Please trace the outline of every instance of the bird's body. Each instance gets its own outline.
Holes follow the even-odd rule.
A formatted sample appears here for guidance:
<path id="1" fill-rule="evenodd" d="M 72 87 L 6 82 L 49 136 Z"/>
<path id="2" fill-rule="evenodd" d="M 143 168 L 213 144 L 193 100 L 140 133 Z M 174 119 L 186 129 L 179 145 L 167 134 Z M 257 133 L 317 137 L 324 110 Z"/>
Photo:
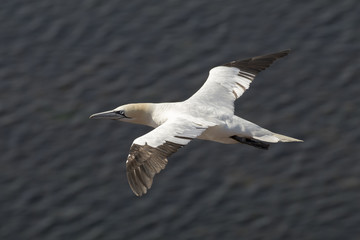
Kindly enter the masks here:
<path id="1" fill-rule="evenodd" d="M 286 142 L 296 142 L 301 140 L 274 133 L 246 120 L 234 115 L 234 101 L 242 95 L 255 77 L 257 73 L 266 68 L 276 59 L 287 55 L 289 51 L 288 50 L 277 53 L 233 62 L 212 69 L 206 82 L 193 96 L 183 102 L 165 103 L 140 103 L 123 105 L 113 110 L 92 115 L 91 118 L 106 118 L 150 126 L 156 129 L 134 140 L 127 161 L 127 175 L 131 188 L 136 195 L 141 196 L 151 187 L 154 175 L 164 168 L 167 162 L 167 157 L 195 138 L 227 144 L 241 143 L 264 149 L 269 148 L 269 143 Z"/>
<path id="2" fill-rule="evenodd" d="M 207 140 L 227 144 L 235 144 L 239 142 L 230 137 L 235 135 L 243 137 L 253 138 L 262 141 L 275 143 L 282 140 L 275 137 L 275 134 L 253 123 L 239 117 L 233 114 L 225 114 L 220 111 L 216 111 L 216 109 L 208 108 L 194 104 L 190 101 L 183 101 L 185 102 L 161 103 L 145 103 L 131 104 L 127 105 L 128 108 L 137 109 L 143 113 L 146 113 L 146 117 L 144 114 L 139 120 L 131 120 L 133 123 L 150 126 L 150 127 L 157 128 L 168 120 L 173 118 L 178 119 L 185 119 L 190 120 L 202 126 L 205 118 L 206 120 L 206 125 L 208 125 L 205 131 L 200 135 L 196 137 L 198 139 Z"/>

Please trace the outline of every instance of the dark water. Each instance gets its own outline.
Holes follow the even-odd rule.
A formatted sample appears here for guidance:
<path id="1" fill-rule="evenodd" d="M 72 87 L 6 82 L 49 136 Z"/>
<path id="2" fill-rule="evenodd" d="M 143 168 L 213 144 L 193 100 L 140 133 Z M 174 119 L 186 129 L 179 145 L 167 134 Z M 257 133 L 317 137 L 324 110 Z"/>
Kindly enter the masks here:
<path id="1" fill-rule="evenodd" d="M 358 0 L 332 1 L 238 1 L 147 1 L 143 0 L 123 1 L 114 0 L 50 1 L 45 0 L 29 1 L 14 0 L 0 2 L 0 185 L 0 239 L 107 239 L 360 239 L 360 133 L 359 129 L 360 107 L 360 5 Z M 150 128 L 107 121 L 87 120 L 90 114 L 131 102 L 181 101 L 192 95 L 204 82 L 211 67 L 233 60 L 293 48 L 292 54 L 276 63 L 256 79 L 249 90 L 236 104 L 239 115 L 273 131 L 306 140 L 301 144 L 279 144 L 271 146 L 268 152 L 242 145 L 224 145 L 196 140 L 171 157 L 167 169 L 157 176 L 150 192 L 142 198 L 135 197 L 128 186 L 125 174 L 125 162 L 131 142 Z"/>

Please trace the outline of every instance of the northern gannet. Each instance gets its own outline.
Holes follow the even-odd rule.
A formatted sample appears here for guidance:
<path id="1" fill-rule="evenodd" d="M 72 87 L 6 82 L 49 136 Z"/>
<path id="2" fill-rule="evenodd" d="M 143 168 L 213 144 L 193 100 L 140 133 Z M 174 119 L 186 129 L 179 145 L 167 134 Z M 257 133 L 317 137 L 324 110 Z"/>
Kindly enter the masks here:
<path id="1" fill-rule="evenodd" d="M 146 193 L 152 186 L 154 175 L 163 170 L 168 162 L 167 158 L 195 138 L 227 144 L 243 143 L 262 149 L 268 149 L 269 143 L 286 142 L 303 142 L 300 140 L 272 132 L 244 119 L 234 115 L 234 101 L 238 98 L 247 90 L 257 74 L 268 67 L 277 59 L 288 55 L 290 49 L 280 52 L 251 58 L 243 60 L 233 61 L 211 69 L 204 85 L 190 98 L 182 102 L 160 103 L 144 103 L 126 104 L 109 111 L 93 114 L 89 118 L 100 119 L 110 119 L 149 126 L 156 129 L 134 140 L 129 152 L 126 163 L 128 183 L 135 195 L 140 196 Z"/>

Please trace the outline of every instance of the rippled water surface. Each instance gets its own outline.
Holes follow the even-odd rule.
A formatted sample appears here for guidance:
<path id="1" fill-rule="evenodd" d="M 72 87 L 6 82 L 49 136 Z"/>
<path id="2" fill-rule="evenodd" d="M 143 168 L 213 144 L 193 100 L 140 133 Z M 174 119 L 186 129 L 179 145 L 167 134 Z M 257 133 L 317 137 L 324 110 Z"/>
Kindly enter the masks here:
<path id="1" fill-rule="evenodd" d="M 360 5 L 358 0 L 337 1 L 229 1 L 147 1 L 143 0 L 123 1 L 113 0 L 49 1 L 45 0 L 29 1 L 13 0 L 0 3 L 0 187 L 0 239 L 82 239 L 297 239 L 360 239 L 360 158 L 359 154 L 360 84 Z M 152 189 L 142 198 L 135 197 L 128 186 L 125 173 L 125 162 L 131 142 L 150 128 L 111 121 L 88 120 L 90 114 L 111 109 L 128 102 L 152 102 L 181 101 L 192 95 L 204 82 L 211 67 L 234 60 L 292 48 L 292 53 L 258 76 L 249 90 L 236 102 L 237 114 L 270 130 L 305 140 L 302 144 L 278 144 L 265 151 L 243 145 L 224 145 L 202 141 L 194 141 L 170 158 L 167 168 L 156 177 Z"/>

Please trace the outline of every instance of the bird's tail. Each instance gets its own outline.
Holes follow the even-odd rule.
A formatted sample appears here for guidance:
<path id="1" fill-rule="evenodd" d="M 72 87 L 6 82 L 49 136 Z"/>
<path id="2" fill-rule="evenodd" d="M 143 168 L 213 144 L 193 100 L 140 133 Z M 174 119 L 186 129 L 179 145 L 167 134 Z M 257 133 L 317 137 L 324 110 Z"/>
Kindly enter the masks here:
<path id="1" fill-rule="evenodd" d="M 275 133 L 274 132 L 274 136 L 279 139 L 280 142 L 303 142 L 303 140 L 296 139 L 294 138 L 279 134 Z"/>

